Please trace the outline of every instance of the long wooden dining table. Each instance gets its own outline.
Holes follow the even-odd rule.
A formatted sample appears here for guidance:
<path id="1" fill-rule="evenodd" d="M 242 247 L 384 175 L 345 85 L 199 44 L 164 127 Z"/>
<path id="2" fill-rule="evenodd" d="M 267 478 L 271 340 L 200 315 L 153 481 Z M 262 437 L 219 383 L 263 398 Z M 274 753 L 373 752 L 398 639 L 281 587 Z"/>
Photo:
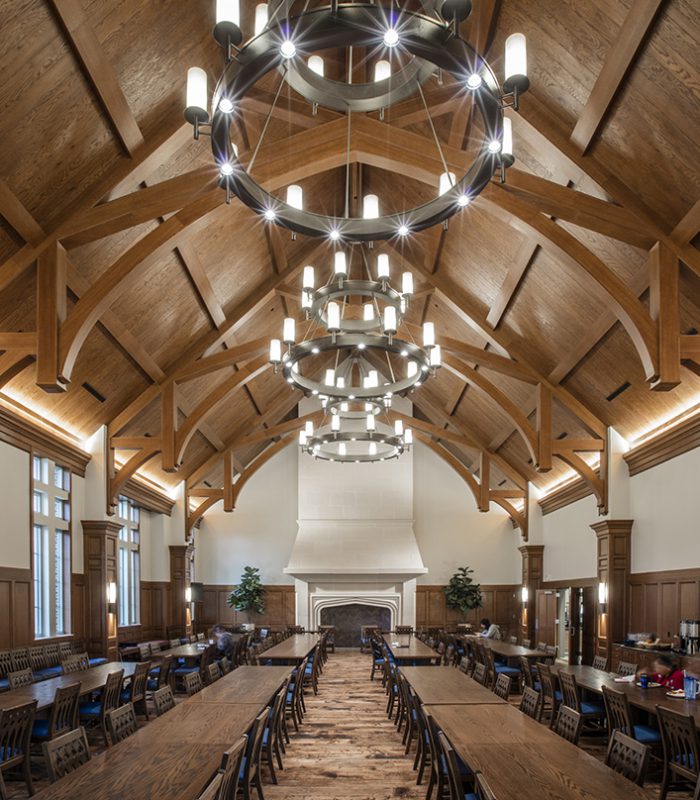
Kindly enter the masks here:
<path id="1" fill-rule="evenodd" d="M 306 634 L 294 634 L 271 648 L 260 653 L 260 660 L 264 662 L 270 661 L 274 665 L 297 665 L 310 654 L 321 638 L 316 634 L 304 633 Z"/>
<path id="2" fill-rule="evenodd" d="M 445 733 L 456 751 L 472 770 L 482 772 L 496 797 L 523 800 L 598 800 L 649 800 L 643 790 L 606 766 L 603 762 L 555 734 L 546 726 L 533 720 L 508 703 L 498 704 L 441 704 L 427 705 L 426 709 Z"/>
<path id="3" fill-rule="evenodd" d="M 418 666 L 435 664 L 439 657 L 435 650 L 424 643 L 414 635 L 410 634 L 396 634 L 390 633 L 383 636 L 384 641 L 394 657 L 397 664 Z"/>
<path id="4" fill-rule="evenodd" d="M 137 662 L 110 662 L 73 673 L 64 674 L 15 689 L 0 693 L 0 710 L 37 700 L 37 710 L 44 710 L 53 704 L 56 689 L 75 684 L 80 683 L 80 695 L 85 696 L 103 688 L 110 673 L 123 670 L 125 678 L 131 677 L 137 667 Z"/>
<path id="5" fill-rule="evenodd" d="M 700 725 L 700 704 L 699 700 L 689 701 L 682 698 L 674 698 L 667 696 L 667 687 L 655 687 L 644 689 L 636 685 L 636 682 L 616 681 L 616 675 L 588 666 L 567 665 L 559 668 L 558 672 L 564 671 L 574 675 L 580 688 L 602 695 L 603 686 L 625 694 L 630 705 L 656 716 L 656 705 L 684 714 L 693 716 L 697 724 Z"/>
<path id="6" fill-rule="evenodd" d="M 465 637 L 482 643 L 487 646 L 496 654 L 508 659 L 516 659 L 523 657 L 530 659 L 538 659 L 547 658 L 548 654 L 542 651 L 525 647 L 505 641 L 476 636 Z"/>
<path id="7" fill-rule="evenodd" d="M 449 666 L 443 666 L 427 670 L 421 667 L 400 667 L 401 673 L 411 686 L 421 702 L 425 704 L 502 704 L 506 702 L 491 691 L 459 670 Z"/>
<path id="8" fill-rule="evenodd" d="M 269 703 L 291 670 L 281 668 L 241 667 L 154 720 L 127 739 L 92 758 L 89 762 L 35 796 L 47 800 L 72 800 L 83 797 L 98 800 L 191 800 L 200 794 L 220 766 L 223 752 L 232 746 L 248 729 L 261 710 Z"/>

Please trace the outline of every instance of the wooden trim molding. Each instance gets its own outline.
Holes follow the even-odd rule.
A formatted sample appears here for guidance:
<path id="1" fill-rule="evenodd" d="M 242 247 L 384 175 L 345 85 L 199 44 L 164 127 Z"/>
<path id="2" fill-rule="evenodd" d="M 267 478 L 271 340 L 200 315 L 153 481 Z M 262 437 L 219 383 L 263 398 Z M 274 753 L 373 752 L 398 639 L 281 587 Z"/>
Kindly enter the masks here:
<path id="1" fill-rule="evenodd" d="M 50 458 L 62 466 L 69 468 L 73 474 L 84 477 L 87 465 L 90 460 L 91 456 L 76 446 L 45 429 L 39 428 L 20 416 L 0 406 L 0 440 L 17 448 L 31 453 L 33 449 Z"/>
<path id="2" fill-rule="evenodd" d="M 659 465 L 693 449 L 700 446 L 700 414 L 662 433 L 650 440 L 626 453 L 623 457 L 628 466 L 630 476 L 636 475 L 655 466 Z"/>
<path id="3" fill-rule="evenodd" d="M 124 485 L 122 492 L 137 504 L 140 508 L 157 513 L 165 514 L 171 516 L 175 501 L 168 497 L 168 496 L 145 484 L 131 477 Z"/>
<path id="4" fill-rule="evenodd" d="M 567 506 L 593 494 L 593 490 L 589 484 L 581 478 L 579 478 L 552 492 L 537 502 L 544 516 L 546 515 Z"/>

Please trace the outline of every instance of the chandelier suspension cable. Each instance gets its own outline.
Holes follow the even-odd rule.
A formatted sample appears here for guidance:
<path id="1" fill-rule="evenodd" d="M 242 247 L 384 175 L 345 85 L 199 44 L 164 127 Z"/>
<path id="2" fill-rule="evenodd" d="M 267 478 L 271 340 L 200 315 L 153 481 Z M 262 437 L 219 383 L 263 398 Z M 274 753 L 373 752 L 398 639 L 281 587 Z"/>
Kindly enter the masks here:
<path id="1" fill-rule="evenodd" d="M 440 158 L 442 162 L 444 171 L 449 177 L 451 185 L 455 185 L 454 184 L 443 153 L 442 147 L 438 138 L 434 125 L 420 82 L 417 82 L 417 87 L 421 97 L 427 116 L 429 124 Z"/>
<path id="2" fill-rule="evenodd" d="M 267 115 L 255 149 L 252 157 L 247 167 L 248 174 L 251 173 L 260 148 L 262 143 L 282 89 L 286 83 L 286 76 L 287 68 L 285 65 L 284 71 L 281 75 L 280 82 Z"/>

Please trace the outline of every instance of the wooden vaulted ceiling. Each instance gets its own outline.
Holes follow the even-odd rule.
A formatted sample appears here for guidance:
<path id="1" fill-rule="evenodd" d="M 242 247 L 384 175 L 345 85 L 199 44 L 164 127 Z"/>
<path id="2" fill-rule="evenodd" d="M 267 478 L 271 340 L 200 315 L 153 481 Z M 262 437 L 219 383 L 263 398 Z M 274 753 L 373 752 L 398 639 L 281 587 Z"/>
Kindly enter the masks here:
<path id="1" fill-rule="evenodd" d="M 214 1 L 141 3 L 134 0 L 9 0 L 4 9 L 0 133 L 0 326 L 6 349 L 0 360 L 2 392 L 84 438 L 106 423 L 118 439 L 117 459 L 129 460 L 128 442 L 160 437 L 167 413 L 171 428 L 187 428 L 187 418 L 219 391 L 221 400 L 187 441 L 179 471 L 163 471 L 173 453 L 145 460 L 142 472 L 167 487 L 188 476 L 193 489 L 217 488 L 270 443 L 243 438 L 294 416 L 297 399 L 279 377 L 264 369 L 247 381 L 239 374 L 264 359 L 264 348 L 180 383 L 169 405 L 157 388 L 196 360 L 280 334 L 283 316 L 299 314 L 300 267 L 330 268 L 330 244 L 296 237 L 263 223 L 238 202 L 227 208 L 213 190 L 215 175 L 207 139 L 195 142 L 182 118 L 185 70 L 194 63 L 207 69 L 213 86 L 222 58 L 211 37 Z M 537 396 L 545 380 L 556 400 L 551 409 L 553 439 L 565 443 L 591 436 L 590 418 L 631 438 L 700 399 L 700 380 L 690 356 L 670 391 L 651 391 L 634 331 L 642 331 L 657 349 L 657 302 L 650 288 L 650 253 L 662 240 L 661 258 L 677 259 L 680 308 L 675 334 L 691 335 L 700 324 L 700 255 L 692 242 L 700 231 L 700 142 L 695 134 L 700 113 L 700 12 L 693 0 L 548 0 L 474 0 L 474 10 L 461 32 L 489 56 L 500 75 L 504 37 L 518 29 L 527 35 L 531 89 L 512 116 L 517 160 L 505 186 L 491 185 L 476 202 L 441 228 L 377 247 L 414 272 L 417 292 L 407 322 L 436 321 L 439 333 L 466 348 L 448 352 L 446 367 L 414 395 L 415 415 L 446 454 L 472 473 L 484 473 L 479 451 L 491 453 L 490 486 L 504 495 L 522 478 L 550 487 L 569 473 L 567 458 L 553 458 L 550 471 L 536 472 L 538 456 L 514 423 L 540 430 Z M 388 111 L 382 123 L 374 113 L 357 122 L 353 150 L 353 196 L 376 192 L 387 211 L 412 206 L 434 194 L 440 164 L 421 102 L 410 101 Z M 255 170 L 258 179 L 280 190 L 293 179 L 301 183 L 310 207 L 336 214 L 344 204 L 343 121 L 323 109 L 314 117 L 308 103 L 286 90 L 266 132 Z M 45 392 L 36 359 L 37 277 L 65 249 L 67 304 L 59 348 L 77 341 L 67 392 Z M 465 99 L 455 100 L 452 86 L 430 81 L 425 94 L 449 163 L 463 165 L 478 133 Z M 274 84 L 263 80 L 246 102 L 238 127 L 240 149 L 249 151 L 258 141 Z M 525 382 L 496 357 L 509 357 L 530 372 Z M 243 29 L 251 31 L 253 2 L 243 4 Z M 131 277 L 103 293 L 112 275 Z"/>

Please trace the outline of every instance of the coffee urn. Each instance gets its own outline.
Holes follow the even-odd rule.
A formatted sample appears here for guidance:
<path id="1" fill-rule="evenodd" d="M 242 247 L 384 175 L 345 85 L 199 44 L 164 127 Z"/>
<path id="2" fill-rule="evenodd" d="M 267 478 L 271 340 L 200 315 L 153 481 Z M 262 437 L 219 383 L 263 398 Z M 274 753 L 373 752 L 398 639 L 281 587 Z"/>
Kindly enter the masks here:
<path id="1" fill-rule="evenodd" d="M 682 652 L 688 655 L 693 655 L 700 652 L 700 620 L 691 620 L 687 619 L 680 622 L 679 636 L 680 640 L 680 648 Z"/>

